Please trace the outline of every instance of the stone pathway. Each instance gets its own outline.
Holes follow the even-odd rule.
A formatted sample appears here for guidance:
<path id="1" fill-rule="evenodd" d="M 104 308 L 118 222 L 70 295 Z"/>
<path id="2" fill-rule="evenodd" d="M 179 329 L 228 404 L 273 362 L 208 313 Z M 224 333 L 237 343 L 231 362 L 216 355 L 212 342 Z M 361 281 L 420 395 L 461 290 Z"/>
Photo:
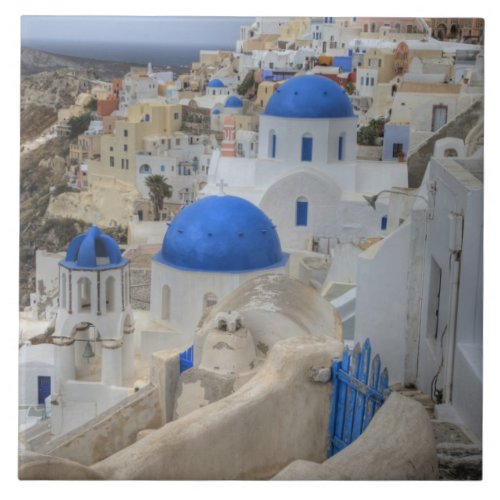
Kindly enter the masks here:
<path id="1" fill-rule="evenodd" d="M 402 395 L 409 397 L 421 403 L 427 411 L 431 419 L 435 438 L 440 480 L 482 480 L 482 448 L 480 443 L 474 443 L 467 435 L 462 428 L 453 423 L 444 421 L 436 420 L 434 412 L 434 403 L 430 397 L 417 389 L 408 388 L 398 385 L 390 387 Z"/>

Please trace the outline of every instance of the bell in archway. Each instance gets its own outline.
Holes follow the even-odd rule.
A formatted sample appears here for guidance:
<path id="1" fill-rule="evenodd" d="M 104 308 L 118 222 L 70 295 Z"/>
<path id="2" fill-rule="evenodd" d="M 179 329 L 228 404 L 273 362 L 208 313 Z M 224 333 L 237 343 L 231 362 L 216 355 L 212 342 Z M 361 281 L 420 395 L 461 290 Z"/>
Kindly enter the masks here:
<path id="1" fill-rule="evenodd" d="M 89 363 L 91 358 L 95 356 L 95 354 L 90 343 L 90 341 L 86 341 L 88 342 L 86 343 L 82 357 L 88 360 Z"/>

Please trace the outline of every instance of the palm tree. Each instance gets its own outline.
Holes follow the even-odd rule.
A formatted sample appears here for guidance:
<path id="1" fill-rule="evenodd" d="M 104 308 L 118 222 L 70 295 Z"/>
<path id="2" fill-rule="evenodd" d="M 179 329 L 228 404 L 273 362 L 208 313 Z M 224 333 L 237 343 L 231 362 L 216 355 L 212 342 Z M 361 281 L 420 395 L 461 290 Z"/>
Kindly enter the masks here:
<path id="1" fill-rule="evenodd" d="M 153 204 L 154 214 L 154 220 L 156 221 L 160 220 L 160 212 L 163 208 L 164 198 L 169 198 L 172 196 L 173 190 L 172 186 L 167 183 L 167 179 L 163 175 L 157 174 L 147 176 L 145 180 L 146 185 L 149 190 L 149 196 Z"/>

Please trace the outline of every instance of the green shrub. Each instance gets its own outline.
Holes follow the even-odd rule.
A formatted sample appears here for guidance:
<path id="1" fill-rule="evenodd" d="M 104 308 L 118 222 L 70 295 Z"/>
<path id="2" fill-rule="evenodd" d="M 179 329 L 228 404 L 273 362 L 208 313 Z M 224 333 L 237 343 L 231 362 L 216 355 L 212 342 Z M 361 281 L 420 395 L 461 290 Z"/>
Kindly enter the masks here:
<path id="1" fill-rule="evenodd" d="M 254 71 L 252 70 L 248 72 L 243 81 L 237 88 L 237 93 L 240 95 L 246 95 L 249 90 L 254 87 L 255 83 L 255 78 Z"/>
<path id="2" fill-rule="evenodd" d="M 367 145 L 372 146 L 376 144 L 376 139 L 379 137 L 383 137 L 384 133 L 384 129 L 385 119 L 371 119 L 368 125 L 359 128 L 357 134 L 357 143 L 360 145 Z"/>
<path id="3" fill-rule="evenodd" d="M 77 137 L 88 129 L 92 116 L 90 112 L 88 112 L 82 115 L 72 117 L 68 120 L 68 124 L 71 130 L 68 138 L 73 139 Z"/>

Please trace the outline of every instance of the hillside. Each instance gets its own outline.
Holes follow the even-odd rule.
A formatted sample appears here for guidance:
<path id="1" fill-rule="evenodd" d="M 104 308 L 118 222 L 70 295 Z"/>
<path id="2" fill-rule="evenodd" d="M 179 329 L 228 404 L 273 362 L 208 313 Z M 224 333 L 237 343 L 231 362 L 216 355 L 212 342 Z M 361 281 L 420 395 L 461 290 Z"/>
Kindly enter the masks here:
<path id="1" fill-rule="evenodd" d="M 87 90 L 84 85 L 87 80 L 95 78 L 95 74 L 90 70 L 73 70 L 64 68 L 59 70 L 45 71 L 34 75 L 22 77 L 21 82 L 21 143 L 36 138 L 48 127 L 57 122 L 57 110 L 73 105 L 78 94 Z"/>
<path id="2" fill-rule="evenodd" d="M 114 78 L 121 78 L 130 71 L 131 66 L 146 66 L 135 62 L 109 61 L 58 54 L 26 47 L 21 47 L 21 77 L 38 74 L 47 71 L 52 71 L 63 68 L 70 68 L 80 70 L 89 70 L 93 72 L 97 80 L 110 81 Z M 163 71 L 170 70 L 177 74 L 186 73 L 186 67 L 176 65 L 172 65 L 167 67 L 161 66 L 153 66 L 153 71 Z"/>
<path id="3" fill-rule="evenodd" d="M 112 77 L 123 77 L 130 69 L 132 63 L 103 61 L 92 59 L 88 59 L 51 53 L 26 47 L 21 47 L 21 77 L 37 74 L 48 71 L 52 71 L 63 68 L 70 68 L 82 70 L 92 70 L 97 80 L 111 81 Z"/>
<path id="4" fill-rule="evenodd" d="M 24 47 L 21 50 L 21 142 L 25 142 L 36 138 L 46 129 L 57 122 L 57 110 L 73 105 L 78 94 L 82 92 L 88 92 L 93 82 L 102 81 L 110 81 L 114 77 L 122 77 L 129 72 L 134 63 L 113 62 L 54 54 L 47 52 Z M 172 67 L 171 71 L 180 72 L 182 68 Z M 166 68 L 154 67 L 154 70 L 162 71 Z"/>

